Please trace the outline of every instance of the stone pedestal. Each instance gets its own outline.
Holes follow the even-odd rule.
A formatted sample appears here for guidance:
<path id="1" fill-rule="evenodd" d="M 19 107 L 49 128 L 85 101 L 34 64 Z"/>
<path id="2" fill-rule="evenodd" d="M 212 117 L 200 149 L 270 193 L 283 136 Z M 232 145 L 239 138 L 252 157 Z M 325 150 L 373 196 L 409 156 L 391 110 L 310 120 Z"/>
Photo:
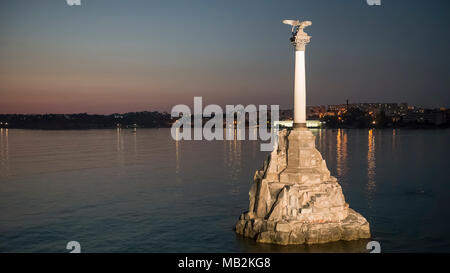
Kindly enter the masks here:
<path id="1" fill-rule="evenodd" d="M 254 238 L 258 242 L 279 244 L 283 245 L 292 244 L 305 244 L 323 243 L 341 240 L 353 240 L 363 238 L 370 238 L 370 231 L 369 224 L 365 218 L 350 208 L 346 202 L 340 186 L 335 177 L 331 176 L 326 164 L 320 153 L 315 147 L 315 137 L 307 128 L 297 128 L 291 131 L 285 130 L 280 131 L 278 145 L 272 152 L 269 158 L 265 163 L 263 168 L 255 173 L 254 180 L 249 193 L 250 200 L 249 211 L 242 214 L 236 225 L 236 232 L 247 237 Z"/>

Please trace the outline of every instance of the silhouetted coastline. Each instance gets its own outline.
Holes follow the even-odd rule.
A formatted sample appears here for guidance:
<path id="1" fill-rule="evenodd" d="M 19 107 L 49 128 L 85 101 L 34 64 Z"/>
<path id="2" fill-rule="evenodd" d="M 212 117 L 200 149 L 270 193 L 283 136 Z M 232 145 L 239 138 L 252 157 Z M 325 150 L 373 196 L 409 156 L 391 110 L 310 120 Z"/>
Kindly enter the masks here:
<path id="1" fill-rule="evenodd" d="M 131 112 L 122 114 L 114 113 L 116 114 L 103 115 L 82 113 L 76 114 L 0 114 L 0 128 L 28 129 L 53 130 L 107 129 L 122 128 L 170 128 L 178 118 L 172 118 L 168 112 L 146 111 L 142 112 Z M 428 113 L 425 111 L 423 115 L 417 114 L 413 114 L 396 117 L 387 116 L 383 111 L 374 115 L 356 108 L 351 108 L 346 111 L 337 112 L 336 115 L 324 115 L 320 116 L 312 115 L 308 115 L 308 120 L 319 120 L 322 124 L 321 128 L 342 129 L 377 128 L 431 129 L 441 129 L 450 128 L 450 121 L 448 110 L 439 112 L 434 111 Z M 292 110 L 280 110 L 280 120 L 292 120 Z M 439 116 L 439 123 L 436 119 L 422 118 L 426 115 L 434 117 Z M 208 118 L 203 118 L 203 124 L 210 119 Z"/>
<path id="2" fill-rule="evenodd" d="M 103 115 L 82 113 L 78 114 L 0 114 L 1 127 L 5 128 L 28 129 L 57 130 L 88 129 L 105 129 L 138 127 L 143 128 L 165 128 L 170 127 L 174 119 L 171 118 L 170 114 L 163 112 L 145 112 L 133 112 L 122 114 L 117 114 Z"/>

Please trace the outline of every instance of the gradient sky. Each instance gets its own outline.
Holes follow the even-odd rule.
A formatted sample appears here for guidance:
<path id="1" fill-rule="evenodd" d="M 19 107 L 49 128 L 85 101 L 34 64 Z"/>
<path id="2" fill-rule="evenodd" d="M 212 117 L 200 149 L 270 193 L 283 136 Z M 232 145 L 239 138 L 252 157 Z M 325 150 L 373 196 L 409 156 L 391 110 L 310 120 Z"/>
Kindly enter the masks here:
<path id="1" fill-rule="evenodd" d="M 308 105 L 344 104 L 347 98 L 352 102 L 402 102 L 429 107 L 450 106 L 450 0 L 419 1 L 403 0 L 390 1 L 382 0 L 382 6 L 368 6 L 365 0 L 295 0 L 291 1 L 209 0 L 150 1 L 146 0 L 82 0 L 82 7 L 69 7 L 64 0 L 6 0 L 0 3 L 0 113 L 108 113 L 149 110 L 168 111 L 177 103 L 192 105 L 194 96 L 202 96 L 205 104 L 279 104 L 282 109 L 292 108 L 294 52 L 289 42 L 290 28 L 280 22 L 285 19 L 311 20 L 314 24 L 305 31 L 313 37 L 306 51 L 307 89 Z"/>

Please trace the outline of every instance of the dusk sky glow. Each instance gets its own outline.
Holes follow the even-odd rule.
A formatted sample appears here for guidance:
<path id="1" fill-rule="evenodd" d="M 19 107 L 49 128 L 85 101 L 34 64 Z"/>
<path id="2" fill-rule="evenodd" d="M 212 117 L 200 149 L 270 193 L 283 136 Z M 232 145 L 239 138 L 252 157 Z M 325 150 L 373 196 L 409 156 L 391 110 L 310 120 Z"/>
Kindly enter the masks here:
<path id="1" fill-rule="evenodd" d="M 450 0 L 422 1 L 383 1 L 380 7 L 366 5 L 366 0 L 292 1 L 208 1 L 82 0 L 82 7 L 68 6 L 65 0 L 8 0 L 0 2 L 0 113 L 97 113 L 102 114 L 141 111 L 169 111 L 176 104 L 193 105 L 193 96 L 203 96 L 203 104 L 279 104 L 281 109 L 292 108 L 293 86 L 294 50 L 289 42 L 290 28 L 282 23 L 283 19 L 311 20 L 313 24 L 305 30 L 313 37 L 306 50 L 307 105 L 341 104 L 348 98 L 351 102 L 402 102 L 429 107 L 450 106 Z"/>

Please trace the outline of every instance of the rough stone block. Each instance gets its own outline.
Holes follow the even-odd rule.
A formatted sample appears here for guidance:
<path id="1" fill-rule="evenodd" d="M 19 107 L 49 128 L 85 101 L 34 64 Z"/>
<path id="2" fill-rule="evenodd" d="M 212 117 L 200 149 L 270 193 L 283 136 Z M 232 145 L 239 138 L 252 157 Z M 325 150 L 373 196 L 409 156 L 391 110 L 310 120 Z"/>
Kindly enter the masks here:
<path id="1" fill-rule="evenodd" d="M 370 225 L 363 216 L 349 208 L 337 179 L 331 176 L 320 153 L 314 146 L 314 137 L 308 129 L 297 129 L 290 131 L 282 130 L 279 135 L 279 145 L 271 154 L 269 161 L 265 163 L 263 169 L 256 172 L 253 184 L 249 194 L 249 212 L 241 215 L 236 225 L 236 233 L 252 238 L 261 243 L 285 244 L 313 244 L 341 240 L 353 240 L 361 238 L 370 238 Z"/>

